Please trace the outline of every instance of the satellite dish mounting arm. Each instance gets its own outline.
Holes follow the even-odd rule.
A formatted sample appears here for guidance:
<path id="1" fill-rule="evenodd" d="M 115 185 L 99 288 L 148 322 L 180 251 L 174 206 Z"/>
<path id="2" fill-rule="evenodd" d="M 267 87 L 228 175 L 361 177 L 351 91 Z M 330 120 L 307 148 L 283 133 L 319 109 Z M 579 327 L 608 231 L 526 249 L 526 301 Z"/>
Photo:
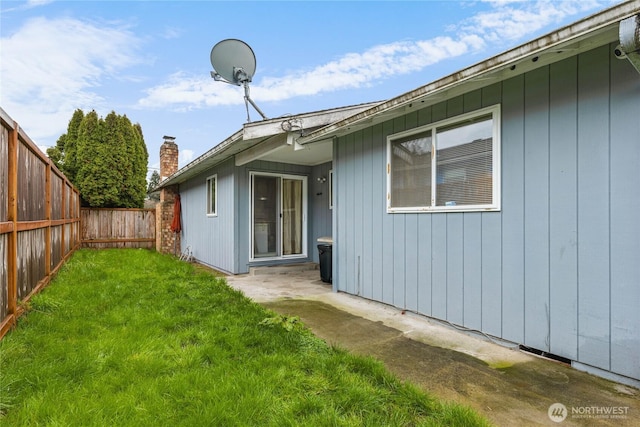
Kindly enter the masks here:
<path id="1" fill-rule="evenodd" d="M 249 114 L 248 103 L 250 103 L 254 108 L 261 116 L 264 120 L 267 120 L 267 118 L 264 114 L 250 97 L 250 90 L 249 86 L 248 81 L 243 82 L 243 83 L 245 95 L 244 96 L 245 104 L 247 111 L 247 121 L 250 122 L 250 118 Z"/>
<path id="2" fill-rule="evenodd" d="M 251 98 L 250 95 L 250 89 L 249 84 L 251 80 L 247 73 L 246 73 L 242 67 L 233 67 L 233 75 L 234 81 L 232 82 L 227 80 L 219 74 L 213 71 L 210 72 L 211 76 L 215 81 L 219 81 L 230 84 L 238 86 L 243 85 L 245 94 L 244 96 L 245 104 L 247 112 L 247 121 L 251 122 L 248 105 L 250 103 L 253 107 L 261 116 L 264 120 L 268 120 L 266 116 Z"/>

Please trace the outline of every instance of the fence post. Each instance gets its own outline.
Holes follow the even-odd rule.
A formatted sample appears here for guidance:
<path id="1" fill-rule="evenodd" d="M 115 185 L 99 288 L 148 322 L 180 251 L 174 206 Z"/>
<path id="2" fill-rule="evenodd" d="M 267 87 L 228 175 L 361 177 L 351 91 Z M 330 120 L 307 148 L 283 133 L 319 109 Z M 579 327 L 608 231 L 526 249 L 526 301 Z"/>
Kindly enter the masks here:
<path id="1" fill-rule="evenodd" d="M 13 121 L 13 129 L 9 132 L 8 151 L 8 206 L 7 219 L 13 223 L 13 228 L 8 238 L 8 269 L 7 273 L 8 279 L 7 299 L 8 307 L 8 314 L 11 318 L 10 325 L 15 324 L 17 308 L 17 266 L 18 262 L 17 258 L 18 216 L 17 196 L 18 182 L 17 184 L 18 172 L 17 164 L 18 146 L 18 140 L 19 128 L 18 123 Z"/>
<path id="2" fill-rule="evenodd" d="M 45 236 L 45 273 L 48 277 L 51 273 L 51 221 L 52 217 L 51 196 L 51 188 L 52 184 L 51 175 L 52 172 L 51 167 L 51 161 L 50 159 L 46 166 L 45 179 L 45 218 L 50 224 L 46 227 Z"/>
<path id="3" fill-rule="evenodd" d="M 61 219 L 66 219 L 67 204 L 66 199 L 67 184 L 65 180 L 63 180 L 61 192 Z M 68 254 L 65 250 L 66 234 L 66 225 L 63 225 L 61 231 L 61 238 L 60 236 L 61 241 L 60 246 L 61 244 L 61 253 L 63 258 Z M 72 247 L 69 246 L 70 252 Z"/>

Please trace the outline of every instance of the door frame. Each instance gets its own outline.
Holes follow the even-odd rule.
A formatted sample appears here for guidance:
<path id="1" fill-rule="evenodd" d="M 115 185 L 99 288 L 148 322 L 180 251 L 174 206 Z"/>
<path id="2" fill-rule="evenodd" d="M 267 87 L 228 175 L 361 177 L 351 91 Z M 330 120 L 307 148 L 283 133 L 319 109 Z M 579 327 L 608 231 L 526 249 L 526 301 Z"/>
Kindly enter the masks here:
<path id="1" fill-rule="evenodd" d="M 308 231 L 308 176 L 304 175 L 271 172 L 251 171 L 249 173 L 249 235 L 250 239 L 249 250 L 249 262 L 277 261 L 291 259 L 299 259 L 308 257 L 308 243 L 307 239 Z M 279 255 L 268 257 L 260 257 L 256 258 L 254 252 L 255 245 L 254 226 L 254 176 L 266 176 L 279 178 L 280 182 L 278 189 L 279 206 L 276 214 L 279 219 L 279 224 L 277 228 L 278 237 L 277 235 L 278 246 L 277 251 Z M 283 190 L 281 184 L 283 179 L 301 180 L 302 184 L 302 219 L 301 246 L 302 252 L 299 254 L 287 255 L 283 255 L 282 228 L 282 224 L 283 218 L 282 214 L 283 200 L 282 194 Z"/>

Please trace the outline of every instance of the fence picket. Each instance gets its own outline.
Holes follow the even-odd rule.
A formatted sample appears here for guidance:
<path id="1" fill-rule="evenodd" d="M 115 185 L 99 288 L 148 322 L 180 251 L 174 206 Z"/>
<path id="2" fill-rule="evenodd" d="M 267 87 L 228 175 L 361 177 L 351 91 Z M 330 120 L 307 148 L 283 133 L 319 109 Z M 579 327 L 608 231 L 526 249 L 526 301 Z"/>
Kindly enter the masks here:
<path id="1" fill-rule="evenodd" d="M 17 301 L 26 302 L 43 287 L 48 284 L 52 276 L 80 244 L 78 229 L 80 225 L 78 191 L 39 149 L 2 108 L 0 108 L 0 280 L 0 339 L 4 336 L 15 323 L 22 310 Z"/>
<path id="2" fill-rule="evenodd" d="M 81 208 L 81 216 L 82 232 L 81 241 L 82 247 L 93 248 L 121 248 L 126 247 L 155 249 L 156 234 L 155 209 L 113 208 Z"/>

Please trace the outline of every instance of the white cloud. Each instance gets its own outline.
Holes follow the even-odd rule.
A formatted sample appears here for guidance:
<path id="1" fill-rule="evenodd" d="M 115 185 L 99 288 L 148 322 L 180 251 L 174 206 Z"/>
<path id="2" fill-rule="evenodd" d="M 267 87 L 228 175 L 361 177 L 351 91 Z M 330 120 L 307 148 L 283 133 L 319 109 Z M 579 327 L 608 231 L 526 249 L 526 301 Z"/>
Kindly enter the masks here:
<path id="1" fill-rule="evenodd" d="M 28 0 L 27 3 L 30 7 L 35 7 L 45 5 L 53 2 L 53 0 Z"/>
<path id="2" fill-rule="evenodd" d="M 180 37 L 183 33 L 183 30 L 179 28 L 175 27 L 165 27 L 165 28 L 162 34 L 162 37 L 166 39 L 176 39 Z"/>
<path id="3" fill-rule="evenodd" d="M 349 53 L 336 60 L 309 70 L 300 70 L 281 77 L 265 77 L 258 81 L 254 81 L 251 87 L 251 97 L 258 101 L 278 101 L 299 96 L 308 96 L 340 90 L 367 87 L 384 79 L 418 71 L 442 61 L 483 50 L 487 45 L 500 46 L 509 45 L 549 25 L 559 22 L 572 15 L 595 8 L 602 3 L 595 0 L 537 1 L 509 0 L 485 0 L 491 8 L 453 26 L 449 29 L 452 35 L 417 41 L 406 41 L 375 46 L 362 53 Z M 194 77 L 175 73 L 166 82 L 147 91 L 147 96 L 139 101 L 138 106 L 148 108 L 171 108 L 175 110 L 186 110 L 208 106 L 238 104 L 243 102 L 242 89 L 213 82 L 209 79 Z"/>
<path id="4" fill-rule="evenodd" d="M 487 12 L 483 12 L 463 21 L 459 28 L 463 33 L 476 35 L 491 43 L 508 43 L 518 40 L 551 24 L 555 24 L 572 15 L 597 8 L 603 2 L 594 0 L 577 0 L 556 1 L 542 0 L 538 1 L 506 0 L 490 0 L 486 2 L 492 5 L 493 9 Z"/>
<path id="5" fill-rule="evenodd" d="M 349 53 L 336 60 L 307 71 L 303 70 L 280 77 L 266 77 L 251 85 L 251 97 L 256 100 L 265 101 L 278 101 L 298 96 L 308 96 L 320 93 L 367 86 L 376 81 L 393 76 L 414 72 L 442 60 L 482 48 L 484 42 L 478 36 L 466 35 L 458 40 L 447 37 L 439 37 L 429 40 L 414 42 L 400 42 L 376 46 L 362 53 Z M 210 78 L 189 76 L 183 73 L 177 73 L 170 76 L 165 83 L 147 90 L 147 96 L 138 102 L 138 107 L 149 108 L 172 108 L 176 110 L 185 110 L 208 106 L 229 105 L 243 103 L 243 88 L 214 81 Z"/>
<path id="6" fill-rule="evenodd" d="M 165 108 L 170 105 L 176 110 L 182 111 L 208 106 L 231 105 L 238 103 L 238 98 L 242 103 L 243 89 L 237 86 L 215 82 L 212 78 L 204 76 L 195 76 L 181 72 L 171 75 L 165 83 L 146 90 L 147 97 L 138 100 L 138 108 Z"/>
<path id="7" fill-rule="evenodd" d="M 122 69 L 139 62 L 137 51 L 141 43 L 127 28 L 117 24 L 88 22 L 69 18 L 51 19 L 40 17 L 28 21 L 14 33 L 2 38 L 2 59 L 0 67 L 2 78 L 0 85 L 3 108 L 18 122 L 37 124 L 29 133 L 34 140 L 63 134 L 75 108 L 98 108 L 105 100 L 95 92 L 102 78 L 114 75 Z"/>
<path id="8" fill-rule="evenodd" d="M 193 150 L 187 149 L 183 149 L 179 151 L 179 163 L 180 167 L 187 164 L 192 160 L 193 160 L 195 152 Z"/>
<path id="9" fill-rule="evenodd" d="M 3 9 L 2 12 L 5 13 L 10 12 L 21 11 L 30 9 L 46 5 L 53 2 L 55 0 L 27 0 L 26 2 L 20 3 L 15 2 L 9 3 L 11 7 Z M 5 4 L 2 6 L 6 6 L 6 2 Z"/>

